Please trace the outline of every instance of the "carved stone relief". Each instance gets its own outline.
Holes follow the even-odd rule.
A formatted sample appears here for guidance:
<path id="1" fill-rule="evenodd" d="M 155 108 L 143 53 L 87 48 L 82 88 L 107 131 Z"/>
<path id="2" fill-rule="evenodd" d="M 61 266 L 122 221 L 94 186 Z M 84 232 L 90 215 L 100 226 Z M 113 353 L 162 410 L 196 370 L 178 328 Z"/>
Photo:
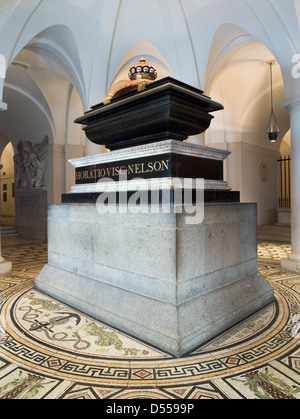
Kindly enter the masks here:
<path id="1" fill-rule="evenodd" d="M 17 146 L 19 152 L 14 156 L 15 170 L 15 189 L 30 189 L 46 187 L 47 186 L 45 176 L 47 165 L 49 139 L 46 135 L 41 144 L 32 145 L 32 143 L 28 141 L 24 142 L 20 140 Z"/>

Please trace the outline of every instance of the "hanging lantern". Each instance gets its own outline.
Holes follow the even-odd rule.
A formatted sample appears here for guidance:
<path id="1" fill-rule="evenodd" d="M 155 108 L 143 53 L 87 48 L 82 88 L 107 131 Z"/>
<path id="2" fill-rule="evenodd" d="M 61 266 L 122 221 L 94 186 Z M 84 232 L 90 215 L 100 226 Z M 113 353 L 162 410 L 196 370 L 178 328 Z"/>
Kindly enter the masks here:
<path id="1" fill-rule="evenodd" d="M 268 126 L 267 131 L 270 142 L 274 143 L 277 139 L 278 135 L 280 131 L 276 117 L 274 112 L 273 87 L 273 69 L 272 67 L 275 62 L 276 61 L 271 61 L 266 63 L 270 66 L 270 74 L 271 94 L 271 112 Z"/>

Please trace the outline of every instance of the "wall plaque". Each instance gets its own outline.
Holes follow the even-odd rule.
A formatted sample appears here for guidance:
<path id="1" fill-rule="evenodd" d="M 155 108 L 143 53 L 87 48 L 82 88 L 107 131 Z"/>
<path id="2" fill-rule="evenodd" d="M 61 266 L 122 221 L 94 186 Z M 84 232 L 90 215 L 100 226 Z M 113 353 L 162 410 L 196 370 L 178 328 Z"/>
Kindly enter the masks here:
<path id="1" fill-rule="evenodd" d="M 269 172 L 267 163 L 263 162 L 260 165 L 259 171 L 261 180 L 263 181 L 261 182 L 265 182 L 267 181 Z"/>

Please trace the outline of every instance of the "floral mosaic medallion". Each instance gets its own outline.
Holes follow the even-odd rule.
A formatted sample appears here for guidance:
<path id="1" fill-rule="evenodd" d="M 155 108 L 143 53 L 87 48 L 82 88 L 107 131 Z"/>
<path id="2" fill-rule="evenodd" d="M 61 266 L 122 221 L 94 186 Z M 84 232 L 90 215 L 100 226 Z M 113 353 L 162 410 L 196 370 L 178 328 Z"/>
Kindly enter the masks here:
<path id="1" fill-rule="evenodd" d="M 208 343 L 179 359 L 93 319 L 33 289 L 33 281 L 37 268 L 35 261 L 34 274 L 24 269 L 5 279 L 0 287 L 0 399 L 32 398 L 97 399 L 132 399 L 136 398 L 169 399 L 300 399 L 300 275 L 282 271 L 278 260 L 286 249 L 263 243 L 259 249 L 259 269 L 275 289 L 275 302 Z"/>
<path id="2" fill-rule="evenodd" d="M 16 369 L 5 379 L 7 380 L 2 380 L 0 387 L 0 399 L 6 400 L 17 399 L 25 399 L 42 398 L 47 392 L 48 389 L 53 387 L 55 380 L 28 373 L 20 369 Z"/>
<path id="3" fill-rule="evenodd" d="M 246 374 L 235 380 L 237 380 L 244 384 L 244 395 L 248 392 L 251 397 L 251 393 L 259 399 L 279 399 L 288 400 L 297 399 L 297 397 L 300 393 L 300 387 L 295 386 L 292 380 L 289 380 L 285 377 L 280 377 L 277 371 L 271 371 L 270 368 L 265 368 L 264 370 L 256 371 L 251 372 Z"/>

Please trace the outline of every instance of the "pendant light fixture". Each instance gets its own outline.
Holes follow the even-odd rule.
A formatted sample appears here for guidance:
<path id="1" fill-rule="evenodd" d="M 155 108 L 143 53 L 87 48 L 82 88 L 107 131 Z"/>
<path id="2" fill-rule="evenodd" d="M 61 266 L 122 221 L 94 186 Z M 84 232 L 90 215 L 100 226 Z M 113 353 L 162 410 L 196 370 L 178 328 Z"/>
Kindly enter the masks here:
<path id="1" fill-rule="evenodd" d="M 274 112 L 273 93 L 273 68 L 272 68 L 275 61 L 270 61 L 266 63 L 270 66 L 270 74 L 271 94 L 271 111 L 267 132 L 270 142 L 274 143 L 277 139 L 278 135 L 280 131 L 276 117 Z"/>

